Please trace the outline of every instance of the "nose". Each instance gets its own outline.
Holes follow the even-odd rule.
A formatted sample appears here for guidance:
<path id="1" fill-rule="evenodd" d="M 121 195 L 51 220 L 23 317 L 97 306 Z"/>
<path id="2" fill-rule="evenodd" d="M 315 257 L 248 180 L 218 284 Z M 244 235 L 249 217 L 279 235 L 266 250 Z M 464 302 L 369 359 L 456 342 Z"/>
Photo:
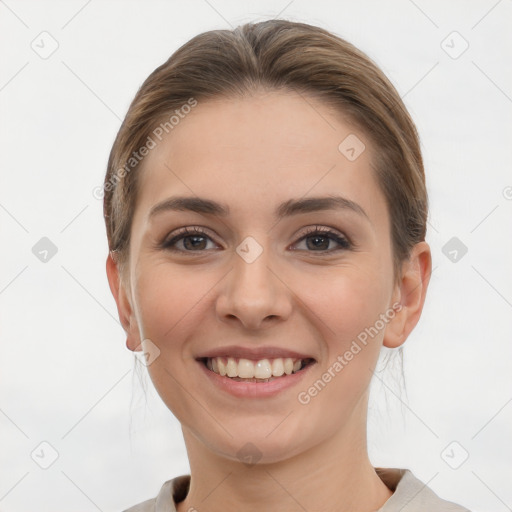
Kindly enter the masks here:
<path id="1" fill-rule="evenodd" d="M 269 327 L 275 323 L 282 322 L 290 316 L 292 308 L 292 292 L 288 287 L 285 279 L 274 267 L 269 256 L 270 250 L 265 249 L 256 260 L 249 262 L 235 253 L 233 259 L 233 267 L 224 280 L 216 304 L 217 315 L 224 322 L 239 323 L 249 330 L 257 330 Z"/>

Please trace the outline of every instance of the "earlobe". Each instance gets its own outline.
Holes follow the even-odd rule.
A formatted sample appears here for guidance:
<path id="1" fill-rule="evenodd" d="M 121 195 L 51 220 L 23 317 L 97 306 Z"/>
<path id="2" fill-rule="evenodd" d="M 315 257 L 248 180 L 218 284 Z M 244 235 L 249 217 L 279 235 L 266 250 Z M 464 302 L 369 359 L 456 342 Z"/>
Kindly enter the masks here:
<path id="1" fill-rule="evenodd" d="M 133 310 L 127 296 L 127 292 L 124 284 L 121 278 L 118 265 L 110 251 L 106 261 L 106 271 L 110 289 L 115 300 L 121 324 L 127 336 L 126 345 L 129 350 L 136 351 L 141 350 L 140 336 L 138 330 L 137 323 L 134 316 Z"/>
<path id="2" fill-rule="evenodd" d="M 403 263 L 401 279 L 396 287 L 392 303 L 399 302 L 399 307 L 395 309 L 395 315 L 386 328 L 383 345 L 389 348 L 396 348 L 403 344 L 418 322 L 422 312 L 431 273 L 432 264 L 430 246 L 425 242 L 420 242 L 414 246 L 409 259 Z"/>

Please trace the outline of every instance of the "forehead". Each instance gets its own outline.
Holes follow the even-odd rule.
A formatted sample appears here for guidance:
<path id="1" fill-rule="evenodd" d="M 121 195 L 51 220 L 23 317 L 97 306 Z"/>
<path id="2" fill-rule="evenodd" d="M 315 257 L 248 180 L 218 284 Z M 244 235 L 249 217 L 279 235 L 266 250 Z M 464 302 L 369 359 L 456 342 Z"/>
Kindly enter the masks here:
<path id="1" fill-rule="evenodd" d="M 262 208 L 273 209 L 271 202 L 276 204 L 292 197 L 302 197 L 306 195 L 323 195 L 334 192 L 349 196 L 353 200 L 364 204 L 377 215 L 379 206 L 383 206 L 383 200 L 371 166 L 373 149 L 367 137 L 340 112 L 334 111 L 319 100 L 296 93 L 271 91 L 259 93 L 241 98 L 229 98 L 201 101 L 175 124 L 168 131 L 144 159 L 141 170 L 138 206 L 146 210 L 153 204 L 171 195 L 194 195 L 212 197 L 220 202 L 233 204 L 233 210 Z"/>

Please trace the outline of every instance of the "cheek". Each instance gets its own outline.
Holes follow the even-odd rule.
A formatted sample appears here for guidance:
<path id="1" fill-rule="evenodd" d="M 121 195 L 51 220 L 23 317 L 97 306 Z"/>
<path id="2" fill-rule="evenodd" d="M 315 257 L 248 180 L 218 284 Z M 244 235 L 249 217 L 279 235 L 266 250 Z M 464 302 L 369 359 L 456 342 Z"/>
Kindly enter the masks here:
<path id="1" fill-rule="evenodd" d="M 324 343 L 325 352 L 318 371 L 320 378 L 316 377 L 304 385 L 299 401 L 311 415 L 322 419 L 322 429 L 332 429 L 333 434 L 339 426 L 340 418 L 347 422 L 346 415 L 353 411 L 368 388 L 380 351 L 384 329 L 375 329 L 376 322 L 385 311 L 388 292 L 387 281 L 373 272 L 363 272 L 359 269 L 346 269 L 332 273 L 329 283 L 306 296 L 305 303 L 317 319 L 315 324 L 319 327 Z M 311 428 L 320 428 L 312 419 Z"/>
<path id="2" fill-rule="evenodd" d="M 367 328 L 373 325 L 381 313 L 385 311 L 390 290 L 384 269 L 379 270 L 378 266 L 362 265 L 347 266 L 341 268 L 331 269 L 325 274 L 325 278 L 302 277 L 302 293 L 301 298 L 312 313 L 323 322 L 315 322 L 323 326 L 322 332 L 329 341 L 328 346 L 329 352 L 341 350 Z"/>
<path id="3" fill-rule="evenodd" d="M 140 266 L 136 289 L 137 319 L 142 336 L 152 341 L 159 349 L 159 356 L 148 366 L 147 370 L 156 389 L 162 399 L 179 420 L 185 423 L 190 415 L 191 402 L 188 394 L 182 391 L 190 386 L 188 372 L 191 364 L 190 355 L 187 351 L 187 342 L 199 334 L 200 325 L 211 305 L 208 292 L 213 290 L 217 279 L 209 279 L 207 273 L 194 271 L 192 267 L 186 268 L 174 266 L 167 263 L 149 263 Z"/>
<path id="4" fill-rule="evenodd" d="M 143 335 L 156 343 L 161 350 L 176 350 L 195 324 L 197 328 L 197 317 L 208 302 L 208 291 L 212 289 L 215 283 L 215 279 L 208 279 L 208 273 L 195 271 L 190 268 L 179 268 L 174 265 L 149 263 L 145 266 L 141 266 L 137 280 L 136 297 L 138 322 Z"/>

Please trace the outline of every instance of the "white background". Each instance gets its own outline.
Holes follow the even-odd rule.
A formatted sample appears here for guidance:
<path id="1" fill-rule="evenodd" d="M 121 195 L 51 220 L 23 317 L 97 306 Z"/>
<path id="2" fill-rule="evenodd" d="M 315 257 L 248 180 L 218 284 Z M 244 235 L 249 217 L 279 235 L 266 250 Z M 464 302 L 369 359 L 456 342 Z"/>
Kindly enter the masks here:
<path id="1" fill-rule="evenodd" d="M 163 481 L 189 471 L 179 424 L 159 400 L 148 378 L 146 395 L 134 369 L 134 355 L 127 350 L 105 274 L 107 247 L 101 204 L 91 192 L 102 183 L 110 148 L 131 99 L 148 74 L 189 38 L 203 31 L 276 17 L 320 25 L 349 40 L 372 57 L 396 85 L 417 124 L 422 141 L 431 205 L 427 240 L 433 249 L 434 269 L 423 317 L 403 349 L 407 392 L 400 391 L 399 368 L 388 367 L 374 383 L 369 422 L 369 449 L 374 466 L 409 468 L 438 494 L 478 512 L 511 510 L 512 328 L 512 174 L 511 170 L 512 112 L 512 1 L 288 1 L 65 1 L 57 2 L 2 0 L 0 4 L 0 130 L 1 160 L 0 217 L 2 248 L 0 252 L 0 512 L 118 511 L 156 495 Z M 45 264 L 31 250 L 42 237 L 48 237 L 59 251 Z M 441 248 L 454 236 L 465 244 L 469 252 L 453 263 Z M 59 44 L 55 52 L 44 60 L 31 46 L 51 48 L 52 38 Z M 39 466 L 50 463 L 55 450 L 59 458 L 46 470 Z M 462 461 L 466 451 L 470 457 L 457 469 L 450 468 Z"/>

